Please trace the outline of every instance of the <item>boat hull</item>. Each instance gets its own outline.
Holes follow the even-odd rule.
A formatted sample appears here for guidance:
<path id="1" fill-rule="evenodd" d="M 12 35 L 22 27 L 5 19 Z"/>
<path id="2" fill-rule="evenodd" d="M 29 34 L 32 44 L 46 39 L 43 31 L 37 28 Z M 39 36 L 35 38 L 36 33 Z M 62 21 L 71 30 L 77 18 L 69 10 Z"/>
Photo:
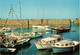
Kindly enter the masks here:
<path id="1" fill-rule="evenodd" d="M 9 46 L 5 47 L 6 45 L 0 43 L 1 48 L 0 46 L 0 52 L 16 52 L 16 48 L 18 50 L 19 49 L 25 45 L 25 43 L 27 47 L 30 43 L 29 44 L 30 38 L 26 39 L 28 40 L 18 43 L 12 45 L 14 46 L 10 45 L 7 45 Z"/>
<path id="2" fill-rule="evenodd" d="M 75 46 L 73 47 L 53 47 L 53 49 L 52 47 L 53 53 L 61 53 L 71 51 L 76 49 L 80 46 Z"/>
<path id="3" fill-rule="evenodd" d="M 29 44 L 30 39 L 29 37 L 26 41 L 15 44 L 14 48 L 18 48 L 23 46 L 25 44 Z"/>
<path id="4" fill-rule="evenodd" d="M 0 52 L 15 52 L 16 50 L 16 48 L 0 48 Z"/>
<path id="5" fill-rule="evenodd" d="M 39 49 L 46 49 L 51 48 L 51 44 L 41 44 L 35 43 L 35 44 L 38 50 Z"/>
<path id="6" fill-rule="evenodd" d="M 58 29 L 52 29 L 54 30 L 62 32 L 69 32 L 71 30 L 69 29 L 60 30 Z"/>
<path id="7" fill-rule="evenodd" d="M 37 36 L 33 36 L 27 37 L 31 39 L 42 37 L 42 35 L 35 35 Z"/>

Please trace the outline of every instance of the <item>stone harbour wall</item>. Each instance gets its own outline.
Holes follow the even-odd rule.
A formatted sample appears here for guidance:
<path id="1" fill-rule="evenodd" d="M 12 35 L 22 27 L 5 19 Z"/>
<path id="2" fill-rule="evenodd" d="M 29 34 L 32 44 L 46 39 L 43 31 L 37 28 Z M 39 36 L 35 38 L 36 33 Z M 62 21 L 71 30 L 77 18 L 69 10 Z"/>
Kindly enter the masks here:
<path id="1" fill-rule="evenodd" d="M 0 27 L 3 27 L 4 23 L 7 28 L 8 27 L 12 27 L 13 26 L 17 28 L 21 28 L 20 27 L 20 22 L 22 26 L 24 28 L 28 28 L 28 25 L 30 29 L 31 28 L 33 24 L 34 25 L 42 23 L 42 20 L 43 20 L 43 23 L 47 23 L 51 26 L 49 27 L 56 27 L 57 25 L 57 27 L 61 26 L 66 27 L 71 27 L 71 20 L 70 19 L 23 19 L 22 18 L 21 23 L 20 20 L 16 19 L 8 19 L 6 23 L 6 25 L 5 23 L 6 19 L 0 19 Z"/>

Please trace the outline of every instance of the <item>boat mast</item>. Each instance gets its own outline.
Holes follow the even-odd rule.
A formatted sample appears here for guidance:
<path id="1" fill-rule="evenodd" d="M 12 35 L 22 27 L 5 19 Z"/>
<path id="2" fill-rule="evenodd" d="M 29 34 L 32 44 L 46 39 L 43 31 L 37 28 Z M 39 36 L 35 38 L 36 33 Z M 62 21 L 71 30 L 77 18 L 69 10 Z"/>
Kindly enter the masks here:
<path id="1" fill-rule="evenodd" d="M 43 24 L 44 14 L 44 8 L 43 10 L 43 17 L 42 22 Z"/>
<path id="2" fill-rule="evenodd" d="M 37 12 L 37 20 L 38 18 L 38 10 Z"/>
<path id="3" fill-rule="evenodd" d="M 22 25 L 21 21 L 22 23 L 21 16 L 21 4 L 19 0 L 19 6 L 20 4 L 19 8 L 20 6 L 20 22 L 21 34 L 22 32 Z"/>
<path id="4" fill-rule="evenodd" d="M 43 10 L 43 20 L 44 18 L 44 8 Z"/>
<path id="5" fill-rule="evenodd" d="M 11 3 L 12 15 L 12 20 L 13 18 L 13 8 Z M 13 32 L 13 26 L 12 27 L 12 34 Z M 13 24 L 13 22 L 11 23 Z"/>
<path id="6" fill-rule="evenodd" d="M 43 11 L 43 16 L 42 14 L 41 25 L 43 23 L 44 15 L 44 8 Z"/>

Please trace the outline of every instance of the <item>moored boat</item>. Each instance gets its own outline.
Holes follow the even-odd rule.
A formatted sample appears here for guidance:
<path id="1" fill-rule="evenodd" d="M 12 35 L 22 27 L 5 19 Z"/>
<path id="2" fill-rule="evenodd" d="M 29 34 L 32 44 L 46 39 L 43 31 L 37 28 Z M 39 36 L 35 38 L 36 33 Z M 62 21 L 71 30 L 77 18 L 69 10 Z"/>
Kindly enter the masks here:
<path id="1" fill-rule="evenodd" d="M 53 49 L 52 47 L 53 53 L 60 53 L 67 52 L 73 50 L 74 50 L 79 47 L 79 42 L 77 41 L 71 41 L 67 40 L 63 40 L 58 42 L 54 44 L 52 44 Z"/>
<path id="2" fill-rule="evenodd" d="M 0 47 L 1 45 L 0 50 L 2 52 L 11 52 L 9 51 L 14 52 L 16 49 L 17 48 L 20 46 L 24 45 L 25 43 L 29 43 L 30 39 L 30 38 L 25 37 L 21 36 L 18 35 L 18 36 L 13 33 L 11 33 L 7 35 L 4 35 L 6 34 L 1 32 L 0 35 Z"/>
<path id="3" fill-rule="evenodd" d="M 32 39 L 42 37 L 42 33 L 34 32 L 30 32 L 32 33 L 24 33 L 25 37 Z"/>
<path id="4" fill-rule="evenodd" d="M 16 50 L 16 48 L 0 48 L 0 52 L 15 52 Z"/>
<path id="5" fill-rule="evenodd" d="M 51 45 L 52 44 L 54 44 L 58 42 L 64 38 L 59 38 L 51 37 L 46 37 L 48 38 L 44 38 L 39 41 L 35 41 L 35 46 L 36 44 L 37 49 L 45 49 L 52 48 Z M 59 35 L 56 35 L 57 36 L 59 37 Z M 54 35 L 54 36 L 55 36 L 55 35 Z"/>
<path id="6" fill-rule="evenodd" d="M 61 26 L 59 27 L 55 27 L 52 29 L 62 32 L 66 32 L 70 31 L 70 28 L 65 28 Z"/>
<path id="7" fill-rule="evenodd" d="M 11 32 L 11 28 L 9 27 L 4 27 L 0 30 L 3 32 Z"/>
<path id="8" fill-rule="evenodd" d="M 52 30 L 48 28 L 50 27 L 47 23 L 43 23 L 41 24 L 33 25 L 32 28 L 41 29 L 45 29 L 46 31 L 50 31 Z"/>

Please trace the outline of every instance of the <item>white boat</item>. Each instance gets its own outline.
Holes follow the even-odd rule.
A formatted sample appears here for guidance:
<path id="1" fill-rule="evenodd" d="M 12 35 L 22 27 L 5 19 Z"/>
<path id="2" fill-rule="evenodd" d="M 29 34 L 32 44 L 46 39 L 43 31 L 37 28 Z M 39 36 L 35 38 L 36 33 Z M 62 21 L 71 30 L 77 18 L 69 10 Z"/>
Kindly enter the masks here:
<path id="1" fill-rule="evenodd" d="M 32 28 L 41 29 L 46 29 L 44 30 L 49 31 L 52 30 L 48 28 L 51 26 L 42 24 L 36 24 L 38 25 L 33 25 Z"/>
<path id="2" fill-rule="evenodd" d="M 0 51 L 3 52 L 15 52 L 16 50 L 16 48 L 0 48 Z"/>
<path id="3" fill-rule="evenodd" d="M 35 41 L 35 46 L 36 44 L 37 49 L 46 49 L 51 48 L 51 44 L 54 44 L 60 41 L 61 40 L 63 40 L 61 38 L 57 39 L 59 38 L 50 37 L 46 37 L 48 38 L 44 38 L 39 41 Z"/>
<path id="4" fill-rule="evenodd" d="M 42 33 L 34 32 L 30 32 L 32 33 L 24 33 L 25 37 L 27 37 L 31 39 L 36 38 L 42 37 Z"/>
<path id="5" fill-rule="evenodd" d="M 11 50 L 13 52 L 15 49 L 11 49 L 11 48 L 19 48 L 19 46 L 23 46 L 23 44 L 25 44 L 25 43 L 29 43 L 30 40 L 31 39 L 20 35 L 17 35 L 12 31 L 12 33 L 9 34 L 8 33 L 5 35 L 5 33 L 4 34 L 1 32 L 1 34 L 0 34 L 0 46 L 4 47 L 2 49 L 4 48 L 4 49 Z M 20 27 L 21 27 L 21 34 L 22 34 L 22 26 L 20 21 Z M 14 10 L 12 9 L 12 5 L 10 10 Z M 20 18 L 21 18 L 21 15 L 20 15 Z M 20 5 L 20 2 L 19 2 Z M 21 9 L 20 10 L 21 10 Z M 21 12 L 20 12 L 21 13 Z M 21 21 L 21 20 L 20 20 Z M 12 29 L 13 30 L 13 29 Z M 3 51 L 3 50 L 2 51 Z M 5 51 L 4 52 L 5 52 Z"/>
<path id="6" fill-rule="evenodd" d="M 13 36 L 16 35 L 14 36 L 19 36 L 19 33 L 17 32 L 14 32 L 10 33 L 5 33 L 5 35 L 9 35 Z"/>
<path id="7" fill-rule="evenodd" d="M 12 34 L 14 35 L 6 35 L 4 38 L 4 36 L 1 38 L 5 40 L 0 40 L 2 42 L 0 42 L 2 45 L 3 46 L 7 48 L 12 47 L 18 47 L 19 45 L 23 45 L 25 43 L 29 43 L 30 39 L 31 38 L 23 37 L 22 35 L 22 37 Z"/>
<path id="8" fill-rule="evenodd" d="M 53 53 L 58 53 L 67 52 L 73 50 L 74 50 L 79 47 L 79 42 L 77 41 L 71 41 L 67 40 L 63 40 L 58 42 L 54 44 L 52 44 L 53 49 L 52 47 Z"/>
<path id="9" fill-rule="evenodd" d="M 11 28 L 9 27 L 4 27 L 0 30 L 3 32 L 6 32 L 11 31 Z"/>

